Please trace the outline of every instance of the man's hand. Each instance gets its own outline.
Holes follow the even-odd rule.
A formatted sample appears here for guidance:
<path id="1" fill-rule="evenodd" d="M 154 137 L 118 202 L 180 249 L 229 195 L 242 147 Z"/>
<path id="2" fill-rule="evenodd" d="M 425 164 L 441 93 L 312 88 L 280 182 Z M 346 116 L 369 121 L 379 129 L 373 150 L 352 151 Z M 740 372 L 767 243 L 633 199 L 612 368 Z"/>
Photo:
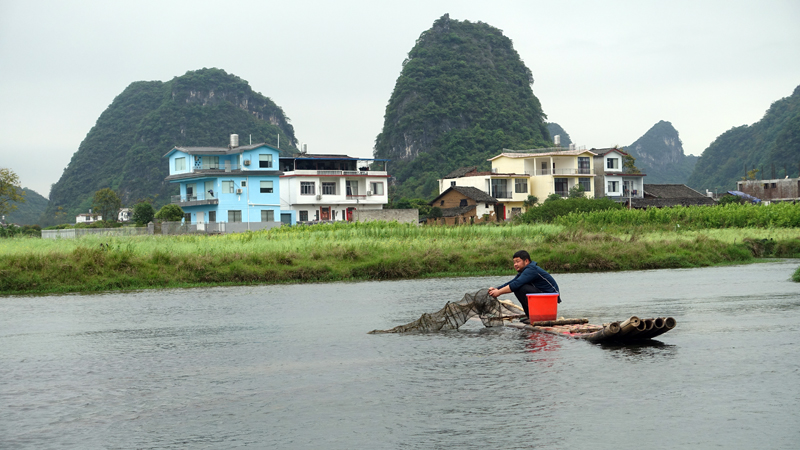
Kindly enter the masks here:
<path id="1" fill-rule="evenodd" d="M 493 287 L 490 287 L 488 290 L 488 294 L 491 296 L 496 298 L 497 297 L 500 295 L 499 290 Z"/>

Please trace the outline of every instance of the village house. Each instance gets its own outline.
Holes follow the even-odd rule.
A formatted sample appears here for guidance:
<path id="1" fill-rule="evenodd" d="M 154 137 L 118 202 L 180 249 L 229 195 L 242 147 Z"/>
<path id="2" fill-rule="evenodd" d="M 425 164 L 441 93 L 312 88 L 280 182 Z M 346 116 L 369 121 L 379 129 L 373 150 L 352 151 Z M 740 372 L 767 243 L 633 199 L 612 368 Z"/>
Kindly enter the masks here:
<path id="1" fill-rule="evenodd" d="M 301 153 L 293 157 L 280 157 L 280 204 L 282 210 L 291 212 L 298 222 L 336 221 L 353 221 L 355 211 L 381 210 L 388 201 L 388 184 L 387 160 L 354 158 L 346 155 L 326 155 Z"/>
<path id="2" fill-rule="evenodd" d="M 645 184 L 643 189 L 644 195 L 640 198 L 631 198 L 629 203 L 627 198 L 624 199 L 626 205 L 634 209 L 656 208 L 678 206 L 695 206 L 699 205 L 712 206 L 717 204 L 714 199 L 682 184 Z"/>
<path id="3" fill-rule="evenodd" d="M 206 224 L 226 223 L 225 231 L 239 231 L 265 229 L 287 224 L 292 224 L 296 221 L 293 211 L 282 211 L 279 192 L 278 149 L 263 143 L 244 146 L 238 145 L 238 135 L 233 134 L 228 147 L 175 147 L 163 156 L 169 160 L 170 173 L 166 181 L 179 184 L 180 194 L 172 197 L 172 203 L 179 205 L 185 213 L 185 223 L 197 225 L 198 230 L 204 230 Z"/>
<path id="4" fill-rule="evenodd" d="M 644 198 L 643 180 L 646 175 L 641 173 L 636 174 L 632 173 L 626 173 L 623 163 L 623 157 L 629 155 L 625 152 L 616 148 L 606 148 L 604 149 L 592 149 L 591 151 L 595 154 L 594 159 L 595 172 L 594 185 L 596 197 L 607 197 L 618 200 L 637 198 Z"/>
<path id="5" fill-rule="evenodd" d="M 455 225 L 495 220 L 498 200 L 480 189 L 470 186 L 459 186 L 455 185 L 449 187 L 428 204 L 441 210 L 441 218 L 429 218 L 427 223 L 439 223 Z"/>
<path id="6" fill-rule="evenodd" d="M 737 190 L 766 202 L 775 202 L 800 201 L 800 178 L 786 178 L 782 179 L 756 180 L 737 181 Z"/>
<path id="7" fill-rule="evenodd" d="M 453 186 L 469 186 L 474 187 L 493 197 L 497 202 L 495 214 L 498 220 L 505 220 L 526 210 L 524 203 L 530 195 L 537 197 L 540 202 L 553 194 L 567 198 L 570 190 L 578 186 L 582 188 L 586 197 L 595 198 L 593 160 L 595 153 L 582 149 L 549 148 L 526 150 L 505 150 L 501 154 L 489 159 L 491 166 L 491 172 L 479 172 L 473 167 L 460 169 L 439 180 L 440 193 Z"/>
<path id="8" fill-rule="evenodd" d="M 76 224 L 90 224 L 99 221 L 103 220 L 101 215 L 92 213 L 91 208 L 88 214 L 84 213 L 76 215 Z"/>

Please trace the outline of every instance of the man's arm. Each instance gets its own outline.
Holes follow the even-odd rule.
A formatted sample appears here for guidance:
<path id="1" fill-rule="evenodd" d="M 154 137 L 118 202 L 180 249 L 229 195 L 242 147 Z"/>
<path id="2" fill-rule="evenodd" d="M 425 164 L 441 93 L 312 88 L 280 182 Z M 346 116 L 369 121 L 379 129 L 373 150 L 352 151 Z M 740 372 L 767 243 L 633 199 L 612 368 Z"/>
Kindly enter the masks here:
<path id="1" fill-rule="evenodd" d="M 512 292 L 508 285 L 508 283 L 500 288 L 489 288 L 488 294 L 491 296 L 496 298 L 500 295 Z"/>

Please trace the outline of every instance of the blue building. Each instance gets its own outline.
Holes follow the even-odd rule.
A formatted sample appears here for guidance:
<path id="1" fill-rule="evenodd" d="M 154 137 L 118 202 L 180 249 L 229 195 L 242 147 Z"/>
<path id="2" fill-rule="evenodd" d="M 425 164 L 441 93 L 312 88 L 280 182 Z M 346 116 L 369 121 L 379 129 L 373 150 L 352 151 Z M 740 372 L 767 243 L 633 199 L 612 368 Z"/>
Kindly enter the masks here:
<path id="1" fill-rule="evenodd" d="M 169 160 L 170 173 L 166 181 L 180 184 L 180 195 L 172 197 L 172 203 L 179 205 L 185 213 L 185 222 L 197 225 L 199 229 L 205 229 L 208 224 L 227 223 L 219 230 L 232 231 L 254 230 L 295 223 L 296 219 L 292 211 L 280 211 L 279 179 L 280 171 L 278 170 L 279 150 L 264 143 L 242 146 L 238 146 L 238 135 L 232 135 L 229 147 L 175 147 L 163 156 Z"/>

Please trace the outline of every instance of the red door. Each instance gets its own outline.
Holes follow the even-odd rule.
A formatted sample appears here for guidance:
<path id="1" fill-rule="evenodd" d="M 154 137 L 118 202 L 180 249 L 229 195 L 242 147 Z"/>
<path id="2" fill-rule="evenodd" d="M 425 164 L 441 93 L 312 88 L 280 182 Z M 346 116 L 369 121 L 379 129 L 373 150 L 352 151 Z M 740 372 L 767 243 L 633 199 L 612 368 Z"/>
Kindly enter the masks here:
<path id="1" fill-rule="evenodd" d="M 352 207 L 348 207 L 346 213 L 346 220 L 348 221 L 352 221 L 353 219 L 353 211 L 356 209 Z"/>
<path id="2" fill-rule="evenodd" d="M 330 207 L 321 207 L 320 212 L 320 219 L 324 221 L 327 220 L 331 220 L 330 217 Z"/>

